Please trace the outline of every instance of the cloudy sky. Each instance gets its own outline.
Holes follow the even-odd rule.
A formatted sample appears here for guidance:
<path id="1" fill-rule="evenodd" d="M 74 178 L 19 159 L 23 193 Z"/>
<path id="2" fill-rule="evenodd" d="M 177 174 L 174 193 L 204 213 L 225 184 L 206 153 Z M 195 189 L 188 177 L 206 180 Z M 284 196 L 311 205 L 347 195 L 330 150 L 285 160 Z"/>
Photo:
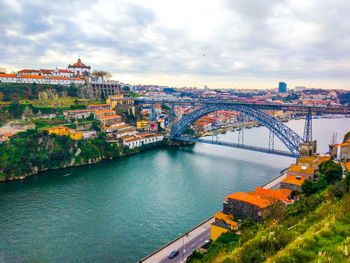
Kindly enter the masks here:
<path id="1" fill-rule="evenodd" d="M 5 67 L 10 71 L 25 68 L 64 68 L 70 63 L 74 63 L 80 55 L 83 62 L 95 69 L 101 69 L 111 72 L 114 78 L 132 84 L 153 84 L 175 86 L 191 86 L 215 88 L 275 88 L 280 80 L 287 82 L 289 88 L 299 85 L 318 88 L 339 88 L 350 89 L 350 0 L 342 0 L 178 0 L 174 1 L 162 0 L 93 0 L 58 0 L 54 1 L 40 0 L 0 0 L 0 67 Z"/>

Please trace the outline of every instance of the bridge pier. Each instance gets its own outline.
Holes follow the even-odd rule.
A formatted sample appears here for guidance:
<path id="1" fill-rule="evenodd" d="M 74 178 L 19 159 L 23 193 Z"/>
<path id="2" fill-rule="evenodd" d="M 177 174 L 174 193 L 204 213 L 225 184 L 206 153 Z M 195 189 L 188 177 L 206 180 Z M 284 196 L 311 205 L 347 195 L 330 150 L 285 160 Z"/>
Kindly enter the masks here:
<path id="1" fill-rule="evenodd" d="M 305 120 L 304 134 L 303 138 L 305 142 L 311 142 L 312 140 L 312 117 L 311 108 L 308 108 Z"/>

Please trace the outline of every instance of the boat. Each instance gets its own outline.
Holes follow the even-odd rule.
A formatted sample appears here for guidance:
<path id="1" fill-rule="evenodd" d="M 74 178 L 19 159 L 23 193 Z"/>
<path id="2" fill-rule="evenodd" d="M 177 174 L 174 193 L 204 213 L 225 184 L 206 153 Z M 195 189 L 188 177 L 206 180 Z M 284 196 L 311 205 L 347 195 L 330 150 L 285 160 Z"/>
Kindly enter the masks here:
<path id="1" fill-rule="evenodd" d="M 226 130 L 225 130 L 220 133 L 222 134 L 226 134 Z"/>

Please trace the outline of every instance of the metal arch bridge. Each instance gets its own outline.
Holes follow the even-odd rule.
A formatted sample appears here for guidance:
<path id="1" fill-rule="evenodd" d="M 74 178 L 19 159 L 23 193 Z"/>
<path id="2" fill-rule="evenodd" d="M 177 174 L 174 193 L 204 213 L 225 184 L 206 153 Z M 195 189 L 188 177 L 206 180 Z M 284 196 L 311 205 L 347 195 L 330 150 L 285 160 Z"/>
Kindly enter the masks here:
<path id="1" fill-rule="evenodd" d="M 134 100 L 136 104 L 167 104 L 171 106 L 171 132 L 170 139 L 200 142 L 250 150 L 286 156 L 298 158 L 300 151 L 300 144 L 303 142 L 308 142 L 312 141 L 312 127 L 311 123 L 312 117 L 311 112 L 319 112 L 331 114 L 350 114 L 350 108 L 328 107 L 314 107 L 302 105 L 284 104 L 265 104 L 239 103 L 220 101 L 195 101 L 169 100 L 153 100 L 140 98 Z M 283 142 L 290 152 L 247 145 L 236 143 L 221 142 L 190 137 L 186 137 L 182 136 L 186 129 L 198 119 L 207 114 L 216 111 L 235 111 L 251 117 L 269 129 L 270 132 L 276 136 Z M 290 128 L 278 120 L 262 111 L 263 110 L 301 111 L 306 112 L 304 134 L 304 138 L 302 138 Z M 180 120 L 175 123 L 173 121 L 173 108 L 175 105 L 186 106 L 199 107 L 199 108 L 183 116 Z"/>

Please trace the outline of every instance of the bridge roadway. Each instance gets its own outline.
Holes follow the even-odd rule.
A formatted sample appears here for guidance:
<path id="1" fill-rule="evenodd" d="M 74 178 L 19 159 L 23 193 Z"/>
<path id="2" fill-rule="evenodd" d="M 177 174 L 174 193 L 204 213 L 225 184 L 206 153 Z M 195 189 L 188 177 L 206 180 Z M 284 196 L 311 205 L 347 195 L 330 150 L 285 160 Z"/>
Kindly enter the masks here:
<path id="1" fill-rule="evenodd" d="M 250 107 L 251 108 L 263 110 L 275 110 L 290 111 L 305 112 L 309 111 L 317 113 L 317 112 L 321 113 L 336 114 L 350 114 L 350 107 L 341 107 L 319 106 L 311 106 L 294 104 L 290 104 L 254 103 L 232 102 L 221 100 L 200 100 L 196 101 L 178 100 L 159 99 L 139 98 L 134 99 L 135 104 L 167 104 L 173 106 L 201 106 L 211 104 L 232 104 Z"/>
<path id="2" fill-rule="evenodd" d="M 280 150 L 264 148 L 264 147 L 251 146 L 243 144 L 227 142 L 224 142 L 216 140 L 200 139 L 201 138 L 189 137 L 181 136 L 179 137 L 175 137 L 176 140 L 189 141 L 204 143 L 216 145 L 228 146 L 229 147 L 255 151 L 271 154 L 275 154 L 283 156 L 296 158 L 297 157 L 290 152 Z"/>

